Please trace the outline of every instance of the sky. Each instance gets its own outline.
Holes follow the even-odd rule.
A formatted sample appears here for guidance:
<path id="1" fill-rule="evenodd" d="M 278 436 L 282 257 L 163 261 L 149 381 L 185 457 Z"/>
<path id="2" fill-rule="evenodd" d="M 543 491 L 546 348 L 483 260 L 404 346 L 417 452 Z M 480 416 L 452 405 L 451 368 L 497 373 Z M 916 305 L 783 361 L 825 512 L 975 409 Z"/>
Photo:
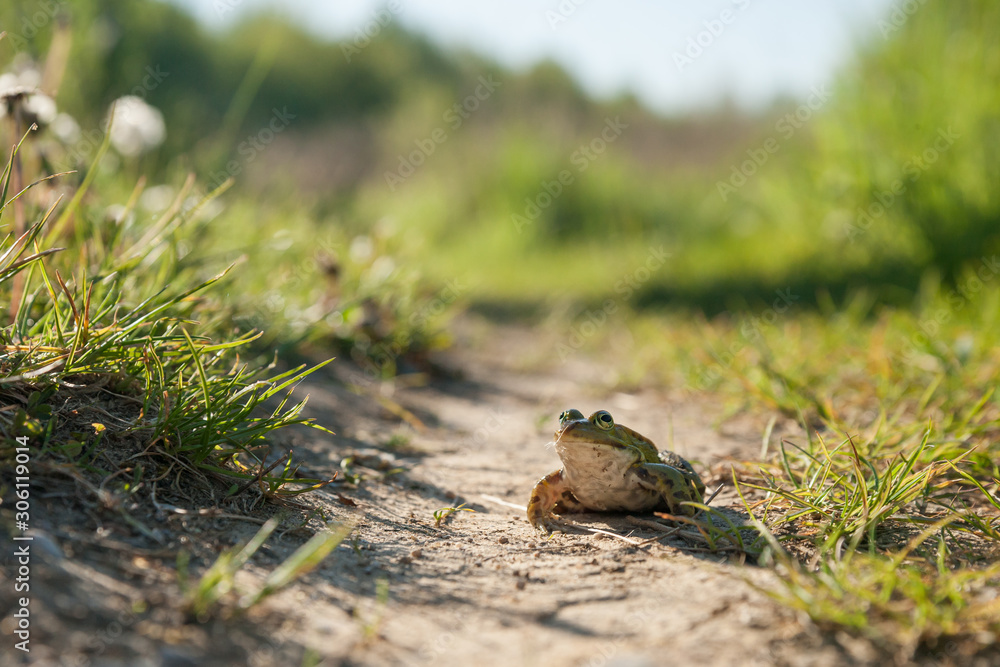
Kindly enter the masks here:
<path id="1" fill-rule="evenodd" d="M 812 88 L 830 82 L 861 42 L 883 38 L 878 26 L 893 7 L 893 0 L 359 0 L 326 2 L 309 0 L 174 0 L 208 25 L 218 29 L 264 8 L 281 11 L 315 34 L 340 40 L 362 39 L 362 31 L 377 31 L 380 17 L 421 33 L 444 46 L 471 49 L 514 69 L 525 69 L 548 57 L 562 65 L 592 96 L 606 98 L 630 91 L 655 111 L 670 114 L 705 109 L 728 99 L 748 110 L 764 108 L 778 96 L 807 97 Z"/>

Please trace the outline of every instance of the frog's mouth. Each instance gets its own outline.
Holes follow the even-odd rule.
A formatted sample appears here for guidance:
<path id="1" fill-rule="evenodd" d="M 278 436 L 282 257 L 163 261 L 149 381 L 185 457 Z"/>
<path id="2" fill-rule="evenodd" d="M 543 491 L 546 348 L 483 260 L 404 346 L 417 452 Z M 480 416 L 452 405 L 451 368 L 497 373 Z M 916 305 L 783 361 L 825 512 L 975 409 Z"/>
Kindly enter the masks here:
<path id="1" fill-rule="evenodd" d="M 587 437 L 585 433 L 576 433 L 577 429 L 572 425 L 568 425 L 567 427 L 554 433 L 553 445 L 558 448 L 560 445 L 566 447 L 584 446 L 616 450 L 627 449 L 627 444 L 606 440 L 598 440 Z"/>

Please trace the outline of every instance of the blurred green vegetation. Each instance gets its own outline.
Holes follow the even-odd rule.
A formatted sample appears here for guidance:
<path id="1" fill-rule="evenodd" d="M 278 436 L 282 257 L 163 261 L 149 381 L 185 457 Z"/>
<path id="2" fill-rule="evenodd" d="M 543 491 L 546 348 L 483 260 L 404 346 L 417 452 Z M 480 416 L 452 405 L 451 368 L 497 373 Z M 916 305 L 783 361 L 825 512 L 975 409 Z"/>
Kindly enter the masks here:
<path id="1" fill-rule="evenodd" d="M 476 294 L 489 298 L 544 301 L 555 288 L 593 299 L 633 264 L 644 260 L 649 246 L 700 233 L 704 195 L 697 187 L 737 138 L 748 136 L 755 122 L 728 111 L 691 119 L 662 120 L 627 97 L 605 105 L 590 101 L 560 67 L 545 62 L 526 74 L 514 74 L 471 54 L 447 54 L 391 22 L 366 45 L 347 55 L 344 44 L 324 43 L 275 17 L 259 16 L 218 35 L 207 31 L 171 5 L 153 2 L 98 2 L 80 0 L 37 28 L 31 40 L 20 39 L 39 4 L 24 3 L 0 9 L 1 24 L 14 27 L 0 47 L 0 58 L 10 58 L 13 44 L 40 60 L 48 51 L 54 26 L 65 18 L 72 28 L 71 53 L 57 100 L 86 130 L 100 126 L 109 103 L 121 94 L 137 93 L 165 114 L 168 140 L 130 169 L 176 183 L 191 169 L 207 187 L 220 184 L 228 175 L 237 178 L 229 199 L 249 192 L 254 198 L 289 205 L 316 224 L 320 234 L 332 228 L 345 235 L 369 235 L 384 221 L 399 232 L 400 265 L 414 267 L 438 285 L 475 276 Z M 538 217 L 519 231 L 512 216 L 523 215 L 530 201 L 542 204 Z M 547 206 L 545 184 L 558 180 L 560 172 L 569 172 L 571 180 Z M 606 147 L 585 152 L 615 120 Z M 410 166 L 415 173 L 391 184 L 389 173 L 405 174 Z M 53 168 L 82 167 L 81 163 L 56 163 Z"/>
<path id="2" fill-rule="evenodd" d="M 857 288 L 870 288 L 884 301 L 907 304 L 928 269 L 952 282 L 964 266 L 1000 248 L 1000 195 L 994 185 L 1000 176 L 1000 48 L 987 32 L 998 23 L 998 7 L 983 0 L 956 5 L 934 0 L 903 19 L 888 17 L 830 89 L 802 102 L 784 102 L 752 118 L 724 110 L 694 118 L 660 119 L 627 98 L 608 103 L 591 102 L 557 65 L 547 64 L 517 75 L 470 54 L 447 54 L 390 21 L 368 44 L 323 42 L 275 16 L 260 16 L 215 35 L 170 5 L 153 2 L 82 2 L 70 7 L 74 46 L 59 100 L 85 127 L 97 125 L 109 100 L 142 85 L 150 69 L 167 73 L 143 95 L 167 117 L 168 141 L 144 166 L 193 168 L 211 185 L 232 174 L 247 191 L 294 198 L 320 226 L 335 225 L 363 234 L 387 217 L 399 231 L 406 261 L 439 282 L 475 274 L 478 300 L 545 302 L 553 292 L 596 301 L 645 260 L 651 247 L 666 244 L 672 259 L 630 296 L 635 305 L 685 304 L 711 312 L 769 303 L 776 289 L 790 289 L 807 304 L 826 294 L 840 302 Z M 37 5 L 21 3 L 0 10 L 4 25 L 22 27 Z M 49 45 L 45 24 L 26 47 L 40 56 Z M 272 133 L 275 109 L 295 117 Z M 604 143 L 601 134 L 616 118 L 620 128 Z"/>
<path id="3" fill-rule="evenodd" d="M 81 0 L 51 13 L 46 2 L 5 5 L 0 15 L 10 35 L 0 46 L 0 59 L 18 45 L 40 60 L 51 44 L 54 26 L 68 20 L 73 43 L 57 101 L 86 128 L 99 127 L 111 99 L 136 90 L 166 115 L 167 142 L 130 168 L 177 184 L 190 169 L 209 190 L 232 175 L 237 185 L 227 196 L 238 210 L 215 221 L 210 234 L 230 256 L 247 250 L 257 264 L 271 260 L 249 250 L 274 235 L 297 238 L 280 262 L 297 265 L 299 278 L 274 298 L 336 323 L 346 316 L 315 312 L 324 268 L 344 262 L 353 239 L 382 238 L 379 248 L 393 259 L 379 268 L 413 287 L 418 273 L 428 294 L 454 280 L 470 284 L 465 300 L 490 314 L 544 312 L 554 300 L 573 300 L 583 309 L 611 297 L 641 308 L 673 305 L 717 312 L 766 307 L 780 290 L 795 296 L 797 306 L 844 302 L 863 289 L 878 302 L 909 306 L 927 274 L 952 285 L 963 270 L 1000 250 L 1000 88 L 1000 48 L 988 33 L 1000 10 L 984 0 L 956 5 L 932 0 L 913 13 L 887 17 L 829 89 L 819 89 L 807 100 L 785 101 L 752 117 L 728 108 L 687 118 L 659 119 L 628 97 L 604 103 L 589 100 L 559 66 L 547 62 L 525 73 L 508 72 L 476 55 L 446 53 L 389 19 L 370 42 L 326 43 L 276 16 L 260 15 L 218 34 L 205 29 L 179 9 L 165 3 Z M 309 338 L 308 324 L 294 313 L 290 339 Z M 647 274 L 642 267 L 662 246 L 670 259 Z M 305 247 L 316 238 L 325 239 L 323 248 Z"/>
<path id="4" fill-rule="evenodd" d="M 481 299 L 543 300 L 555 291 L 595 300 L 645 259 L 650 247 L 666 243 L 672 259 L 633 295 L 637 305 L 682 303 L 713 311 L 768 301 L 774 289 L 789 288 L 807 303 L 826 291 L 839 300 L 858 287 L 874 288 L 882 300 L 907 300 L 928 268 L 954 279 L 963 265 L 998 249 L 1000 195 L 997 191 L 1000 132 L 1000 48 L 986 34 L 1000 10 L 984 1 L 952 5 L 937 1 L 874 34 L 835 86 L 802 104 L 785 103 L 752 119 L 725 111 L 695 119 L 658 120 L 627 98 L 606 105 L 589 101 L 559 67 L 547 63 L 526 74 L 512 74 L 470 54 L 448 55 L 390 22 L 367 45 L 325 43 L 273 16 L 259 16 L 218 35 L 207 31 L 178 9 L 158 2 L 80 2 L 69 9 L 74 43 L 58 101 L 86 127 L 97 125 L 110 99 L 137 88 L 167 117 L 168 137 L 152 164 L 195 169 L 211 185 L 231 173 L 239 184 L 288 196 L 306 189 L 306 215 L 363 234 L 387 216 L 402 233 L 407 259 L 439 281 L 475 273 Z M 11 44 L 38 22 L 40 3 L 19 3 L 2 9 Z M 42 23 L 25 47 L 40 57 L 48 49 L 51 25 Z M 276 132 L 267 131 L 276 109 L 295 117 Z M 616 118 L 620 128 L 605 145 L 600 134 Z"/>
<path id="5" fill-rule="evenodd" d="M 850 68 L 840 74 L 828 101 L 774 157 L 774 167 L 751 180 L 730 200 L 728 216 L 750 227 L 746 242 L 759 250 L 750 266 L 733 280 L 747 287 L 793 287 L 807 300 L 820 288 L 842 297 L 852 288 L 874 287 L 883 298 L 897 301 L 915 292 L 925 271 L 940 273 L 953 284 L 963 267 L 1000 250 L 1000 193 L 995 186 L 1000 175 L 1000 91 L 995 84 L 1000 76 L 1000 48 L 989 34 L 1000 18 L 996 3 L 978 1 L 967 3 L 928 2 L 912 15 L 888 16 Z M 782 267 L 769 276 L 769 267 Z"/>

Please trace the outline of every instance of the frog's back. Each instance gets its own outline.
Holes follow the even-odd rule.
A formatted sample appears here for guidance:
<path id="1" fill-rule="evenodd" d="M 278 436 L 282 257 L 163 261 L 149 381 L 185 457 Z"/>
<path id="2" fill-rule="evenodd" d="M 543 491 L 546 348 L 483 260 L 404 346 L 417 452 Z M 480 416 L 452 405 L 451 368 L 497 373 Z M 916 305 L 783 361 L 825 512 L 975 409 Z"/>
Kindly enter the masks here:
<path id="1" fill-rule="evenodd" d="M 679 455 L 670 451 L 662 450 L 658 452 L 661 462 L 684 471 L 694 473 L 694 469 L 688 461 Z"/>

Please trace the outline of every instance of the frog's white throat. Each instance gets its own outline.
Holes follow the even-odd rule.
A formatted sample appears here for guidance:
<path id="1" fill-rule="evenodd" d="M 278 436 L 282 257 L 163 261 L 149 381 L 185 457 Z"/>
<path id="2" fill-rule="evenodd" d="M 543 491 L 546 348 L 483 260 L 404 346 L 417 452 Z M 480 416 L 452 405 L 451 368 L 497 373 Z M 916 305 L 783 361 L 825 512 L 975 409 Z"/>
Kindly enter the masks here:
<path id="1" fill-rule="evenodd" d="M 624 476 L 627 471 L 638 458 L 634 455 L 630 455 L 629 450 L 578 441 L 566 441 L 559 439 L 554 442 L 554 447 L 564 466 L 567 476 L 571 478 L 590 477 L 617 477 Z"/>
<path id="2" fill-rule="evenodd" d="M 633 448 L 621 448 L 578 441 L 568 441 L 556 440 L 555 448 L 563 463 L 563 480 L 572 491 L 577 500 L 587 508 L 598 511 L 647 511 L 659 505 L 660 497 L 654 492 L 638 483 L 634 476 L 633 466 L 642 456 Z"/>

